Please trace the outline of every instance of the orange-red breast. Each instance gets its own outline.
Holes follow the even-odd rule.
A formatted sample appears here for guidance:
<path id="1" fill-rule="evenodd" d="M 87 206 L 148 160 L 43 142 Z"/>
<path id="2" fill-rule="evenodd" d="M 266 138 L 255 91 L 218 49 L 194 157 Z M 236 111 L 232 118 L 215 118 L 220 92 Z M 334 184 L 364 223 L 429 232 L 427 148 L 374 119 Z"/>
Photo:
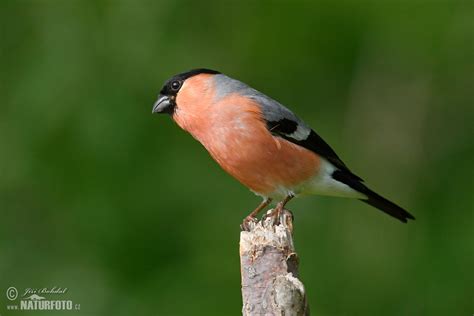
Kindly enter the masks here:
<path id="1" fill-rule="evenodd" d="M 276 207 L 281 210 L 292 197 L 307 194 L 316 194 L 359 199 L 404 222 L 415 218 L 405 210 L 369 189 L 358 176 L 351 172 L 334 151 L 320 136 L 286 107 L 260 92 L 239 81 L 213 70 L 205 69 L 196 69 L 176 75 L 166 81 L 153 108 L 153 113 L 168 113 L 181 128 L 188 132 L 203 145 L 223 169 L 259 196 L 263 197 L 263 201 L 246 219 L 250 219 L 273 200 L 280 201 Z"/>

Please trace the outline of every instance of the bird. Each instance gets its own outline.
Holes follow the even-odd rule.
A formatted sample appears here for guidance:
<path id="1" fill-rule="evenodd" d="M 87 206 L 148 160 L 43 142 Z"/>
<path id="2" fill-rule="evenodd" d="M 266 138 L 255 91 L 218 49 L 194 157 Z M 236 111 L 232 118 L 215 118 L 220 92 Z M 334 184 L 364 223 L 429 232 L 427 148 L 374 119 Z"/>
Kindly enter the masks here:
<path id="1" fill-rule="evenodd" d="M 211 156 L 225 171 L 263 199 L 261 203 L 244 219 L 242 227 L 246 228 L 251 221 L 256 221 L 256 215 L 274 201 L 278 201 L 274 210 L 281 212 L 287 203 L 295 197 L 307 195 L 320 195 L 358 199 L 405 223 L 410 219 L 414 221 L 415 217 L 401 207 L 371 190 L 360 177 L 354 174 L 339 157 L 333 149 L 307 124 L 284 105 L 242 82 L 215 70 L 200 68 L 180 73 L 167 80 L 163 85 L 151 112 L 169 114 L 179 127 L 189 133 L 204 146 Z"/>

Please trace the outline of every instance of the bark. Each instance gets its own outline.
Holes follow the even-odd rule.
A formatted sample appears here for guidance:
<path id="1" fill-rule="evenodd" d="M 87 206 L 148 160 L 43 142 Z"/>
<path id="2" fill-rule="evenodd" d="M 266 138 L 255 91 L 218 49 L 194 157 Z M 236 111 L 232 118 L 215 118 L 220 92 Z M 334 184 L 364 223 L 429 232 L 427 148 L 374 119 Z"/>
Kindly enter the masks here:
<path id="1" fill-rule="evenodd" d="M 249 223 L 249 231 L 242 231 L 240 237 L 240 252 L 243 305 L 242 313 L 246 316 L 265 315 L 309 315 L 309 309 L 303 284 L 299 279 L 298 270 L 298 257 L 295 251 L 292 234 L 293 230 L 293 216 L 288 210 L 284 210 L 278 218 L 274 216 L 264 217 L 261 221 Z"/>

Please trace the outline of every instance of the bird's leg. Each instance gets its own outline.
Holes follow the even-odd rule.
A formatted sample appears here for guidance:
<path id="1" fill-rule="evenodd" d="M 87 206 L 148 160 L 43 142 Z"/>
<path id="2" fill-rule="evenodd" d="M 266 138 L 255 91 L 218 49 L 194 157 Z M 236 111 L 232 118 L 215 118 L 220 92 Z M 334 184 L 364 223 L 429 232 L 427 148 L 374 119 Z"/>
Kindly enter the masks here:
<path id="1" fill-rule="evenodd" d="M 275 216 L 277 225 L 278 225 L 280 221 L 280 217 L 286 204 L 295 196 L 293 193 L 289 193 L 283 200 L 278 203 L 277 204 L 275 208 L 270 214 L 266 215 L 266 217 L 271 217 Z"/>
<path id="2" fill-rule="evenodd" d="M 257 208 L 248 215 L 247 218 L 255 218 L 262 209 L 269 205 L 272 201 L 272 199 L 270 198 L 265 198 L 257 207 Z"/>
<path id="3" fill-rule="evenodd" d="M 258 214 L 258 213 L 272 202 L 272 199 L 270 198 L 265 198 L 257 207 L 257 208 L 250 213 L 243 221 L 242 226 L 241 224 L 241 229 L 249 231 L 250 230 L 249 223 L 250 222 L 255 220 L 255 218 Z"/>

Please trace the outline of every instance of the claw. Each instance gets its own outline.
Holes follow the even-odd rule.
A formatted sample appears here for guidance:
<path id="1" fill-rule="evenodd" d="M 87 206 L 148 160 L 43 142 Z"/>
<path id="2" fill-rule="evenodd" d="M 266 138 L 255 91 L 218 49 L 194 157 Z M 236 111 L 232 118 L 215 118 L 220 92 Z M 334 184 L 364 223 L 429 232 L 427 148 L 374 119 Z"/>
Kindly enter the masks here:
<path id="1" fill-rule="evenodd" d="M 254 224 L 256 224 L 258 221 L 258 219 L 252 216 L 247 216 L 243 221 L 241 225 L 240 224 L 241 231 L 251 231 L 252 228 Z M 253 225 L 250 224 L 252 223 Z"/>

